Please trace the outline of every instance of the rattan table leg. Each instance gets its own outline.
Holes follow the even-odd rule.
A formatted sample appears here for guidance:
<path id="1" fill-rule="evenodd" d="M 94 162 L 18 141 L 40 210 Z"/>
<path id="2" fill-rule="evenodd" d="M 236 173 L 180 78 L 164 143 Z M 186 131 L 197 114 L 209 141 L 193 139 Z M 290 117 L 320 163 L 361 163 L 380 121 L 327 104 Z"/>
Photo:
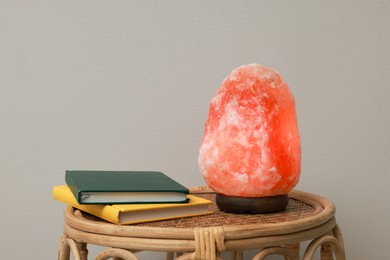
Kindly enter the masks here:
<path id="1" fill-rule="evenodd" d="M 331 245 L 327 243 L 324 243 L 321 247 L 320 252 L 321 260 L 334 260 L 333 257 L 333 251 Z"/>
<path id="2" fill-rule="evenodd" d="M 66 240 L 66 244 L 68 245 L 73 256 L 74 260 L 81 260 L 80 252 L 79 251 L 76 241 L 70 238 L 67 238 Z"/>
<path id="3" fill-rule="evenodd" d="M 283 256 L 285 260 L 295 260 L 294 256 L 292 255 L 290 250 L 288 248 L 280 246 L 273 246 L 275 247 L 271 247 L 265 248 L 259 251 L 252 259 L 253 260 L 264 260 L 266 256 L 274 254 Z"/>
<path id="4" fill-rule="evenodd" d="M 312 260 L 313 258 L 314 252 L 315 252 L 317 248 L 321 246 L 321 260 L 333 260 L 333 252 L 336 257 L 337 260 L 346 260 L 345 255 L 344 249 L 341 243 L 334 237 L 330 235 L 324 235 L 322 236 L 317 238 L 312 241 L 307 248 L 303 257 L 303 260 Z"/>
<path id="5" fill-rule="evenodd" d="M 290 251 L 291 257 L 293 260 L 297 260 L 301 259 L 299 257 L 300 247 L 300 243 L 295 243 L 297 244 L 286 245 L 285 247 Z"/>
<path id="6" fill-rule="evenodd" d="M 192 255 L 194 254 L 192 253 L 185 253 L 187 254 L 183 254 L 181 255 L 176 257 L 175 260 L 190 260 Z"/>
<path id="7" fill-rule="evenodd" d="M 80 259 L 83 260 L 88 260 L 88 254 L 87 243 L 76 242 L 77 247 L 80 254 Z"/>
<path id="8" fill-rule="evenodd" d="M 68 237 L 67 236 L 64 232 L 62 236 L 61 235 L 60 248 L 58 254 L 58 260 L 69 260 L 70 258 L 70 248 L 66 241 Z"/>
<path id="9" fill-rule="evenodd" d="M 183 252 L 167 252 L 166 255 L 166 260 L 172 260 L 176 259 L 184 254 Z"/>
<path id="10" fill-rule="evenodd" d="M 193 258 L 194 254 L 195 253 L 186 253 L 184 254 L 183 254 L 179 256 L 176 258 L 174 259 L 177 260 L 191 260 L 195 258 Z"/>
<path id="11" fill-rule="evenodd" d="M 174 253 L 172 252 L 167 252 L 166 255 L 166 260 L 173 260 L 174 258 Z"/>
<path id="12" fill-rule="evenodd" d="M 175 260 L 205 260 L 205 259 L 209 260 L 209 258 L 206 258 L 198 256 L 194 253 L 187 253 L 185 254 L 184 254 L 176 258 Z M 216 256 L 216 260 L 223 260 L 223 258 L 219 256 Z"/>
<path id="13" fill-rule="evenodd" d="M 120 260 L 118 259 L 133 260 L 137 260 L 139 259 L 136 255 L 129 251 L 124 249 L 118 248 L 109 248 L 99 253 L 95 258 L 95 260 L 104 260 L 111 259 L 109 258 Z"/>
<path id="14" fill-rule="evenodd" d="M 230 259 L 233 260 L 243 260 L 243 251 L 233 251 L 235 252 L 231 252 L 230 255 Z"/>
<path id="15" fill-rule="evenodd" d="M 344 248 L 344 243 L 342 234 L 341 230 L 337 224 L 336 225 L 333 230 L 332 233 L 333 231 L 333 236 L 338 240 L 343 248 Z"/>

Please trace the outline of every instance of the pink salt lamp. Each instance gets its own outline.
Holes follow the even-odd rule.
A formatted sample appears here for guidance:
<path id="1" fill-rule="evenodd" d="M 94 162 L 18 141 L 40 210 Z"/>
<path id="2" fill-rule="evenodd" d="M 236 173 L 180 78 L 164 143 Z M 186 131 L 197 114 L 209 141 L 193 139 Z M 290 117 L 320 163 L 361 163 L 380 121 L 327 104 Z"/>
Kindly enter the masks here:
<path id="1" fill-rule="evenodd" d="M 217 205 L 223 211 L 235 213 L 267 213 L 280 211 L 286 208 L 288 201 L 288 194 L 299 181 L 301 162 L 301 155 L 300 140 L 297 123 L 294 97 L 286 84 L 278 72 L 268 67 L 257 64 L 251 64 L 234 69 L 225 79 L 210 104 L 208 118 L 205 125 L 205 129 L 198 160 L 201 172 L 209 187 L 217 193 Z"/>

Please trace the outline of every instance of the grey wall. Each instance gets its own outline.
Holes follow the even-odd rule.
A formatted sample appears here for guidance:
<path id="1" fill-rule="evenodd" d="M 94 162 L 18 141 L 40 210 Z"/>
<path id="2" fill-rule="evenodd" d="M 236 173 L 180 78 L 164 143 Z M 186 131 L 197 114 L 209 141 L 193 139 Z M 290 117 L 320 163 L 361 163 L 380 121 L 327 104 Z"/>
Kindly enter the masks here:
<path id="1" fill-rule="evenodd" d="M 279 70 L 295 94 L 303 154 L 301 181 L 296 188 L 322 195 L 334 201 L 337 207 L 337 219 L 344 234 L 348 259 L 390 259 L 388 244 L 390 229 L 389 189 L 390 105 L 389 75 L 390 65 L 390 6 L 389 1 L 96 1 L 0 1 L 0 151 L 2 208 L 1 213 L 2 259 L 55 259 L 62 230 L 62 214 L 64 206 L 51 198 L 51 186 L 64 183 L 65 169 L 160 170 L 188 186 L 205 184 L 197 167 L 197 156 L 210 101 L 224 77 L 240 64 L 261 63 Z M 147 259 L 165 259 L 161 254 L 140 254 Z"/>

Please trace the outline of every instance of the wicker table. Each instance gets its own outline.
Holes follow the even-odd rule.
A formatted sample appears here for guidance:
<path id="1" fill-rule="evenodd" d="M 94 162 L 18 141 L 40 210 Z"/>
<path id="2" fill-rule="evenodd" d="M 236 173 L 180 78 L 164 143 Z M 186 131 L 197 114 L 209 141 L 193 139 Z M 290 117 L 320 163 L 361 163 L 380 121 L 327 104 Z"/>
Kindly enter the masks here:
<path id="1" fill-rule="evenodd" d="M 230 252 L 230 259 L 243 259 L 243 251 L 253 249 L 260 250 L 252 259 L 257 260 L 264 259 L 267 255 L 276 254 L 281 255 L 288 260 L 295 260 L 299 259 L 300 242 L 310 240 L 310 245 L 306 248 L 302 260 L 312 259 L 315 252 L 320 246 L 321 260 L 331 260 L 334 256 L 339 260 L 345 260 L 345 255 L 342 235 L 334 217 L 335 207 L 332 202 L 322 197 L 308 193 L 294 190 L 289 195 L 289 201 L 286 211 L 270 214 L 246 215 L 220 212 L 214 203 L 211 207 L 214 213 L 210 215 L 146 223 L 135 225 L 115 225 L 101 220 L 71 207 L 66 208 L 64 215 L 64 233 L 62 237 L 58 259 L 63 260 L 68 260 L 71 252 L 74 259 L 87 259 L 88 252 L 86 244 L 92 244 L 109 247 L 95 256 L 95 260 L 114 259 L 139 259 L 135 253 L 139 251 L 156 251 L 167 252 L 167 259 L 185 260 L 190 259 L 222 259 L 220 254 L 224 252 Z M 215 201 L 215 194 L 205 187 L 190 189 L 193 194 Z"/>

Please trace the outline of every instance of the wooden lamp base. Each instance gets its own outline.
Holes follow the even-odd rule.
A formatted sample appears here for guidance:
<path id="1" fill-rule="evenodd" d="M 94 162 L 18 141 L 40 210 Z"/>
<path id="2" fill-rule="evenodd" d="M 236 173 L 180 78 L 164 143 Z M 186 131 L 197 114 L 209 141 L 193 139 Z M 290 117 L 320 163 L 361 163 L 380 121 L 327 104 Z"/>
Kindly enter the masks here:
<path id="1" fill-rule="evenodd" d="M 229 196 L 217 193 L 216 196 L 216 203 L 219 209 L 224 212 L 228 213 L 245 214 L 258 214 L 273 213 L 282 211 L 286 209 L 288 202 L 288 195 L 281 195 L 265 197 L 245 197 Z"/>

